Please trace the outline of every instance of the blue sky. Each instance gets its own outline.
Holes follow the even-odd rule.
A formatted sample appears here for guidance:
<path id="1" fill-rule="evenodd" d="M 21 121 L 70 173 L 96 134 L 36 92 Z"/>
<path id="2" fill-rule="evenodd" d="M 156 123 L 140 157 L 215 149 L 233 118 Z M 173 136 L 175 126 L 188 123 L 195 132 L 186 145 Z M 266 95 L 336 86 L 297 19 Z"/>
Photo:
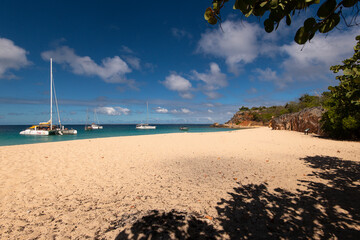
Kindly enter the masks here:
<path id="1" fill-rule="evenodd" d="M 50 1 L 4 0 L 0 4 L 0 124 L 31 124 L 47 120 L 49 115 L 49 57 L 53 58 L 53 73 L 62 122 L 66 124 L 80 124 L 86 122 L 86 112 L 96 110 L 101 123 L 138 123 L 146 121 L 146 102 L 149 101 L 149 123 L 201 123 L 226 122 L 242 106 L 272 106 L 295 100 L 305 93 L 318 94 L 337 83 L 329 67 L 353 55 L 355 36 L 360 33 L 359 27 L 347 28 L 342 27 L 328 34 L 317 34 L 311 42 L 303 47 L 293 42 L 293 36 L 306 17 L 294 15 L 292 26 L 288 27 L 283 21 L 278 30 L 268 35 L 262 28 L 262 21 L 255 18 L 244 19 L 228 4 L 222 14 L 223 19 L 222 28 L 208 25 L 203 16 L 205 9 L 211 5 L 211 1 L 120 1 L 80 0 L 76 1 L 58 0 Z M 309 10 L 307 16 L 313 16 L 315 11 Z"/>

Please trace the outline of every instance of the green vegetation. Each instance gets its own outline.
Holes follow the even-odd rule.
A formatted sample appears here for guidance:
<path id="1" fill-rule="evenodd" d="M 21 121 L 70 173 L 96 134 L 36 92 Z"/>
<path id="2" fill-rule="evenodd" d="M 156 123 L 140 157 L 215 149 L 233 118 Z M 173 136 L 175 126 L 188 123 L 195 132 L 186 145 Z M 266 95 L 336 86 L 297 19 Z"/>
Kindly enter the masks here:
<path id="1" fill-rule="evenodd" d="M 242 106 L 239 110 L 241 112 L 248 111 L 250 116 L 252 114 L 252 121 L 254 121 L 266 123 L 271 120 L 272 116 L 276 117 L 280 116 L 284 114 L 298 112 L 304 109 L 313 107 L 322 106 L 329 96 L 329 92 L 325 92 L 320 96 L 312 96 L 308 94 L 303 95 L 296 101 L 292 101 L 287 103 L 283 106 L 276 106 L 266 107 L 262 106 L 258 107 L 253 107 L 250 109 L 247 107 Z"/>
<path id="2" fill-rule="evenodd" d="M 243 111 L 247 111 L 252 116 L 251 120 L 266 123 L 273 117 L 271 116 L 277 117 L 284 114 L 298 112 L 305 108 L 309 108 L 318 106 L 322 106 L 326 111 L 323 115 L 321 120 L 322 128 L 327 136 L 339 139 L 360 139 L 360 35 L 356 37 L 357 43 L 354 49 L 355 53 L 352 57 L 343 61 L 343 65 L 335 65 L 330 68 L 334 73 L 338 73 L 341 70 L 343 74 L 336 77 L 340 82 L 338 86 L 329 86 L 330 92 L 323 92 L 321 96 L 312 96 L 308 94 L 303 95 L 296 101 L 289 102 L 284 106 L 260 107 L 254 107 L 250 109 L 243 106 L 238 110 Z"/>
<path id="3" fill-rule="evenodd" d="M 320 5 L 320 0 L 234 0 L 233 9 L 238 10 L 246 17 L 255 16 L 259 18 L 263 16 L 267 16 L 264 22 L 264 30 L 269 33 L 277 29 L 281 21 L 285 18 L 287 25 L 291 25 L 293 17 L 302 13 L 304 14 L 309 7 L 317 7 L 317 14 L 316 18 L 312 17 L 308 18 L 304 21 L 304 25 L 300 27 L 296 33 L 294 40 L 299 44 L 304 44 L 312 39 L 317 32 L 326 33 L 334 29 L 338 25 L 342 18 L 345 24 L 348 26 L 356 25 L 356 18 L 359 12 L 358 0 L 327 0 Z M 220 11 L 230 0 L 212 0 L 212 7 L 207 8 L 204 15 L 205 20 L 209 23 L 213 25 L 222 20 L 221 19 Z M 352 8 L 353 18 L 345 17 L 342 11 L 348 8 Z M 350 19 L 350 23 L 346 21 L 346 18 Z"/>
<path id="4" fill-rule="evenodd" d="M 329 87 L 330 92 L 329 97 L 325 103 L 324 106 L 327 111 L 322 118 L 323 128 L 326 134 L 332 137 L 342 139 L 360 139 L 360 35 L 356 37 L 357 44 L 354 48 L 355 53 L 352 57 L 343 61 L 343 65 L 337 65 L 330 68 L 335 74 L 342 70 L 343 75 L 335 77 L 340 81 L 339 85 L 334 87 L 332 86 Z"/>

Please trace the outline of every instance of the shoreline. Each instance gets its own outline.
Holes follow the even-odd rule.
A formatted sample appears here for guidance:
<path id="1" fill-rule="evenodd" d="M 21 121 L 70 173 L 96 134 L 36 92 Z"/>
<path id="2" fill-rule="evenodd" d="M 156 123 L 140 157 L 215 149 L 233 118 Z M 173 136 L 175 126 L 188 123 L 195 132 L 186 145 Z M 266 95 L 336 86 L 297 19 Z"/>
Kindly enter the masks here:
<path id="1" fill-rule="evenodd" d="M 226 228 L 237 222 L 225 222 L 231 220 L 226 210 L 234 204 L 242 203 L 235 209 L 240 209 L 247 204 L 244 199 L 254 200 L 260 198 L 289 209 L 284 194 L 291 200 L 302 199 L 304 206 L 313 206 L 312 198 L 319 205 L 307 191 L 314 191 L 313 186 L 331 186 L 331 180 L 315 173 L 322 171 L 321 167 L 315 168 L 316 164 L 333 162 L 332 167 L 339 162 L 354 164 L 348 169 L 359 170 L 360 143 L 323 139 L 297 132 L 285 131 L 276 131 L 265 127 L 246 129 L 240 131 L 208 132 L 185 134 L 161 134 L 90 139 L 0 147 L 1 164 L 0 169 L 0 238 L 8 239 L 25 238 L 93 238 L 114 239 L 118 236 L 131 236 L 134 223 L 146 228 L 143 217 L 148 217 L 154 221 L 161 216 L 169 221 L 173 215 L 185 220 L 176 223 L 189 225 L 192 218 L 198 219 L 196 223 L 213 230 L 213 236 L 224 232 L 224 236 L 219 235 L 217 239 L 228 239 L 239 228 Z M 271 218 L 258 210 L 266 209 L 276 215 L 273 207 L 258 202 L 258 207 L 246 209 L 262 219 Z M 326 229 L 319 227 L 315 232 L 321 236 Z M 360 232 L 359 225 L 354 226 L 348 222 L 350 228 Z M 340 200 L 333 199 L 340 207 L 344 206 Z M 309 217 L 318 212 L 309 210 Z M 244 210 L 235 213 L 242 216 Z M 325 197 L 320 190 L 317 195 Z M 325 217 L 319 214 L 318 219 Z M 259 222 L 256 226 L 264 226 Z M 343 166 L 339 163 L 338 168 Z"/>

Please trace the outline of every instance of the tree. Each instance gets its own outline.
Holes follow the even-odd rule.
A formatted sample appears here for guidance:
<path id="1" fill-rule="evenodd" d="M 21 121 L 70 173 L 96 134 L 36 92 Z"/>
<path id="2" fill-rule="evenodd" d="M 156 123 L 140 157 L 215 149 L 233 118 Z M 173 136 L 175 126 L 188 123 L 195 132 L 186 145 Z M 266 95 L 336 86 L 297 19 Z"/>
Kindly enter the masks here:
<path id="1" fill-rule="evenodd" d="M 324 106 L 327 111 L 323 115 L 322 120 L 323 126 L 323 130 L 331 137 L 343 139 L 360 139 L 360 35 L 356 37 L 357 43 L 354 49 L 355 53 L 352 57 L 343 61 L 343 65 L 337 65 L 330 68 L 334 73 L 338 73 L 341 69 L 343 74 L 336 77 L 340 82 L 338 86 L 329 86 L 330 96 L 325 103 Z"/>
<path id="2" fill-rule="evenodd" d="M 341 17 L 347 26 L 353 25 L 359 12 L 359 0 L 327 0 L 320 5 L 320 0 L 234 0 L 235 2 L 233 8 L 240 11 L 246 18 L 252 15 L 260 18 L 265 15 L 268 16 L 264 23 L 265 31 L 269 33 L 277 29 L 282 19 L 286 18 L 286 24 L 291 26 L 291 18 L 297 13 L 305 12 L 309 7 L 314 5 L 318 7 L 317 14 L 317 19 L 312 17 L 305 20 L 303 26 L 297 30 L 294 40 L 299 44 L 304 44 L 312 39 L 316 32 L 326 33 L 334 29 L 340 21 Z M 204 17 L 210 24 L 215 25 L 221 18 L 220 11 L 229 0 L 213 0 L 212 7 L 208 7 L 205 12 Z M 353 17 L 349 23 L 343 15 L 343 10 L 348 8 L 353 8 Z"/>

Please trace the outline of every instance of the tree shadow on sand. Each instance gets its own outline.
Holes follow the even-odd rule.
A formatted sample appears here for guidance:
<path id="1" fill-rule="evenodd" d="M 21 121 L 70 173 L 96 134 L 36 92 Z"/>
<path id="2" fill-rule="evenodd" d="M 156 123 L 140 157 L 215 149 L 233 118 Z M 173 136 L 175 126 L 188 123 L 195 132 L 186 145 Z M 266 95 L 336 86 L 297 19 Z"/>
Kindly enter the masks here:
<path id="1" fill-rule="evenodd" d="M 222 199 L 217 208 L 224 231 L 233 239 L 277 239 L 281 238 L 290 239 L 332 239 L 336 238 L 343 239 L 360 239 L 360 186 L 360 163 L 342 160 L 336 157 L 320 156 L 302 158 L 310 166 L 316 170 L 312 173 L 318 178 L 327 180 L 327 184 L 313 181 L 300 181 L 303 185 L 307 186 L 308 190 L 293 193 L 277 188 L 273 194 L 268 191 L 266 184 L 254 185 L 252 184 L 235 188 L 235 193 L 229 193 L 233 197 L 229 200 Z"/>
<path id="2" fill-rule="evenodd" d="M 116 240 L 125 239 L 164 239 L 162 240 L 171 239 L 215 239 L 219 234 L 214 228 L 205 221 L 199 220 L 198 217 L 182 212 L 172 211 L 167 213 L 154 210 L 137 221 L 128 229 L 123 230 L 116 238 Z"/>
<path id="3" fill-rule="evenodd" d="M 313 174 L 320 181 L 306 181 L 300 180 L 299 184 L 306 186 L 308 190 L 299 190 L 295 192 L 291 192 L 278 188 L 271 192 L 268 189 L 266 183 L 257 185 L 251 184 L 238 186 L 229 194 L 230 198 L 222 199 L 216 207 L 219 217 L 213 221 L 222 226 L 223 230 L 214 227 L 211 222 L 204 221 L 192 215 L 177 212 L 161 213 L 154 211 L 138 220 L 129 228 L 122 231 L 115 239 L 243 239 L 360 239 L 360 166 L 358 162 L 342 160 L 336 157 L 324 156 L 313 156 L 302 159 L 310 167 L 314 169 Z"/>

